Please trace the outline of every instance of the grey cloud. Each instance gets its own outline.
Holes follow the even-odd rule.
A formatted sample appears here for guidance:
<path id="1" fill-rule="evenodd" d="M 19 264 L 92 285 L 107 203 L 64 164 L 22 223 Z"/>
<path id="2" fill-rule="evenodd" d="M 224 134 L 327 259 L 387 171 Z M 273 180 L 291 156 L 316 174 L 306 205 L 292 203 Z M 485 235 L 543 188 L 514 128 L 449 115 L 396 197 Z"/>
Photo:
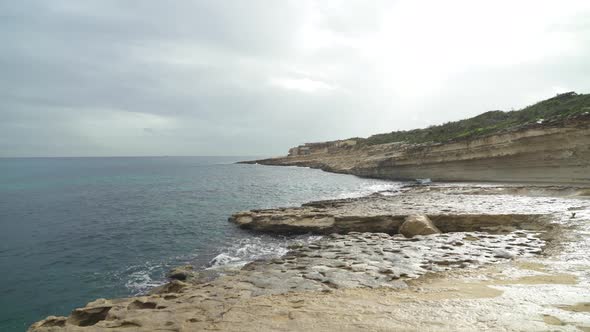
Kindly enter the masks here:
<path id="1" fill-rule="evenodd" d="M 590 83 L 588 76 L 590 49 L 581 46 L 577 54 L 518 65 L 467 67 L 447 77 L 441 86 L 418 97 L 407 99 L 403 94 L 403 82 L 390 83 L 398 74 L 387 72 L 356 43 L 364 43 L 382 28 L 382 15 L 397 2 L 383 1 L 370 2 L 287 1 L 191 1 L 170 3 L 158 1 L 39 1 L 4 1 L 0 6 L 0 123 L 0 156 L 155 154 L 207 155 L 238 154 L 273 155 L 283 153 L 289 146 L 308 141 L 334 139 L 415 127 L 457 119 L 487 110 L 525 105 L 532 96 L 549 97 L 553 87 L 562 86 L 582 92 Z M 552 29 L 570 32 L 578 45 L 590 45 L 588 25 L 582 14 L 577 21 L 560 22 Z M 300 80 L 331 88 L 316 92 L 273 85 L 274 79 Z M 301 36 L 301 29 L 314 24 L 319 32 L 336 38 L 333 45 L 319 38 L 315 49 L 305 49 L 304 44 L 317 35 Z M 395 45 L 395 52 L 403 53 L 405 45 Z"/>

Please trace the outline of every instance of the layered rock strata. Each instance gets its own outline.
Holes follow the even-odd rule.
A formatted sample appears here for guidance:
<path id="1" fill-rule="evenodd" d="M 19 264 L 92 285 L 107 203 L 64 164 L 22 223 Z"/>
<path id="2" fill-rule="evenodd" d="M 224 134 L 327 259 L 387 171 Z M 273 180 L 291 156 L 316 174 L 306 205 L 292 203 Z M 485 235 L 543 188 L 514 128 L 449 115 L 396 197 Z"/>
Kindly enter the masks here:
<path id="1" fill-rule="evenodd" d="M 434 181 L 483 181 L 506 182 L 570 183 L 585 184 L 590 183 L 590 114 L 585 114 L 573 119 L 565 120 L 549 125 L 533 125 L 490 136 L 444 143 L 420 144 L 393 143 L 374 145 L 353 144 L 349 145 L 335 144 L 330 148 L 312 150 L 305 154 L 292 154 L 286 157 L 273 158 L 246 162 L 270 165 L 306 166 L 332 172 L 351 174 L 366 177 L 400 180 L 411 180 L 419 178 L 430 178 Z"/>

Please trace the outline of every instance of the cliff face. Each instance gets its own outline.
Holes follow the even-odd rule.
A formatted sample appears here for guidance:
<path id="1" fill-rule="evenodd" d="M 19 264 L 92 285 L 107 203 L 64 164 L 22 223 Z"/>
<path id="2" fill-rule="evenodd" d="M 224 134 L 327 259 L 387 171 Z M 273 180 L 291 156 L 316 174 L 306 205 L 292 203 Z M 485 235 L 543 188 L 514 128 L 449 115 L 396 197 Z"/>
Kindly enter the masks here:
<path id="1" fill-rule="evenodd" d="M 261 160 L 250 162 L 268 165 L 292 165 L 318 168 L 328 171 L 368 177 L 398 180 L 412 180 L 418 178 L 430 178 L 434 181 L 480 181 L 570 183 L 590 184 L 590 114 L 584 114 L 577 117 L 549 124 L 536 124 L 490 136 L 445 143 L 417 144 L 395 143 L 372 145 L 350 144 L 341 144 L 339 140 L 334 143 L 324 142 L 321 149 L 314 149 L 314 144 L 306 144 L 311 147 L 303 154 L 294 154 L 284 157 Z"/>

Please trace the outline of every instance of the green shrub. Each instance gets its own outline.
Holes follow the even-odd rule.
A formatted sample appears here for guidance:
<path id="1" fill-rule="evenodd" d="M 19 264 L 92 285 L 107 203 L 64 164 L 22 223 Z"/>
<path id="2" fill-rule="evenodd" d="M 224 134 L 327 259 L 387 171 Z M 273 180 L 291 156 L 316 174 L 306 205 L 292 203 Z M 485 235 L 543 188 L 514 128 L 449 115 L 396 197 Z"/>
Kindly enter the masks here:
<path id="1" fill-rule="evenodd" d="M 590 94 L 577 94 L 573 92 L 568 92 L 524 108 L 523 110 L 505 112 L 501 111 L 489 111 L 469 119 L 451 122 L 422 129 L 417 129 L 405 131 L 397 131 L 384 134 L 377 134 L 365 139 L 360 139 L 359 144 L 364 145 L 371 145 L 398 142 L 418 143 L 435 142 L 445 142 L 459 139 L 472 138 L 496 133 L 504 130 L 508 130 L 532 123 L 542 119 L 546 122 L 586 112 L 590 109 Z"/>

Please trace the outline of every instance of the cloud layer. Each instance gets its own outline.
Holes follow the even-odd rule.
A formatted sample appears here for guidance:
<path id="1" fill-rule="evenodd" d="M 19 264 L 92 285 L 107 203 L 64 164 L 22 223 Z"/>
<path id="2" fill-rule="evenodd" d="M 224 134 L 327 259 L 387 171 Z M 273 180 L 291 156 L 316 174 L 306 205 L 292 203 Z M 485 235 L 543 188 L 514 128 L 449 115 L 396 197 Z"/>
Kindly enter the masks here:
<path id="1" fill-rule="evenodd" d="M 6 1 L 0 4 L 0 156 L 199 155 L 275 155 L 284 153 L 288 147 L 309 141 L 328 140 L 419 127 L 472 116 L 488 110 L 519 108 L 562 91 L 590 92 L 590 3 L 586 1 L 496 1 L 492 2 L 454 1 L 188 1 L 170 3 L 158 1 L 61 0 L 49 1 Z"/>

